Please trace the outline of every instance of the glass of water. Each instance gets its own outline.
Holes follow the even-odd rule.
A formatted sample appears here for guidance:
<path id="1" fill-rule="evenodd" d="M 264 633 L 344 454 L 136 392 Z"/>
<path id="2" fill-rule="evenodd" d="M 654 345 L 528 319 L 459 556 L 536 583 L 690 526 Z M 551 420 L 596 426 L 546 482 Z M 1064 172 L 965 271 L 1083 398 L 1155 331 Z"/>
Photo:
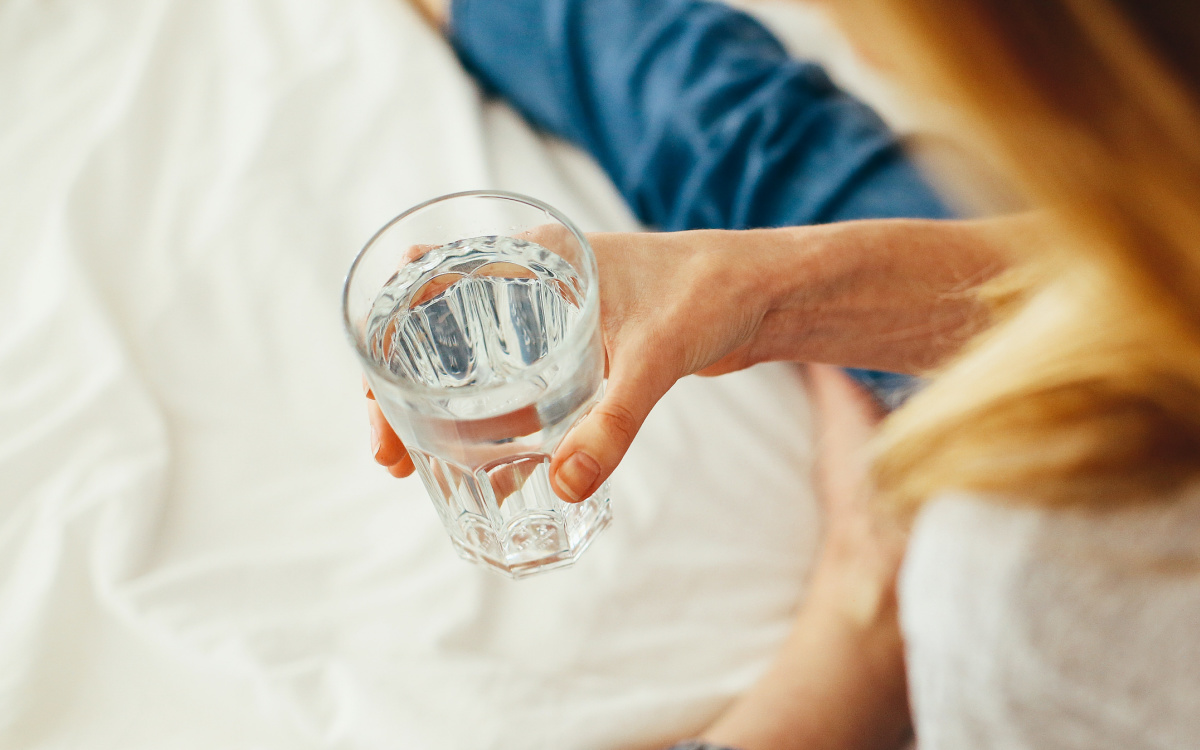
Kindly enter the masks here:
<path id="1" fill-rule="evenodd" d="M 584 416 L 602 393 L 604 362 L 599 329 L 599 294 L 595 259 L 586 238 L 564 215 L 536 199 L 504 192 L 473 191 L 439 197 L 408 210 L 384 226 L 359 253 L 346 279 L 343 300 L 344 321 L 380 408 L 408 450 L 455 548 L 463 557 L 517 578 L 573 563 L 610 520 L 607 483 L 581 503 L 564 503 L 551 490 L 548 473 L 550 456 L 571 427 Z"/>

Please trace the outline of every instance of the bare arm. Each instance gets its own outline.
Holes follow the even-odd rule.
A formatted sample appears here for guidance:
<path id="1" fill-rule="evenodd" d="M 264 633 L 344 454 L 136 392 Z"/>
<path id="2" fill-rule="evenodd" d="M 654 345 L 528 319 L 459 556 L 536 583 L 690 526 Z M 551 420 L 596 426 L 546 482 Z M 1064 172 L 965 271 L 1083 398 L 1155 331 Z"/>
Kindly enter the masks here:
<path id="1" fill-rule="evenodd" d="M 1019 225 L 1016 219 L 965 222 L 906 220 L 864 221 L 798 229 L 766 230 L 758 241 L 777 246 L 774 255 L 780 272 L 768 275 L 772 279 L 771 304 L 751 348 L 745 352 L 748 362 L 783 360 L 821 362 L 918 374 L 939 365 L 988 323 L 988 314 L 972 291 L 1006 267 L 1003 238 Z"/>
<path id="2" fill-rule="evenodd" d="M 744 750 L 889 750 L 902 746 L 911 735 L 902 640 L 898 626 L 894 579 L 905 547 L 904 535 L 871 515 L 863 481 L 866 463 L 865 447 L 881 414 L 874 402 L 835 367 L 811 367 L 808 387 L 817 417 L 820 452 L 814 478 L 816 490 L 823 506 L 824 541 L 809 591 L 790 634 L 767 673 L 751 689 L 737 699 L 701 736 L 708 742 Z"/>
<path id="3" fill-rule="evenodd" d="M 599 262 L 603 335 L 609 367 L 606 396 L 564 440 L 552 460 L 551 475 L 560 497 L 573 501 L 590 495 L 615 469 L 652 407 L 678 379 L 692 373 L 715 375 L 770 360 L 815 362 L 917 373 L 941 363 L 988 322 L 987 311 L 970 291 L 1005 268 L 1008 245 L 1041 241 L 1037 218 L 1022 217 L 977 221 L 876 220 L 769 230 L 602 234 L 590 235 Z M 412 472 L 405 450 L 371 402 L 372 424 L 379 434 L 375 457 L 399 476 Z"/>
<path id="4" fill-rule="evenodd" d="M 882 750 L 901 747 L 911 734 L 911 720 L 908 712 L 902 644 L 893 614 L 864 628 L 848 625 L 823 606 L 807 605 L 767 674 L 700 736 L 714 745 L 749 750 Z"/>
<path id="5" fill-rule="evenodd" d="M 561 497 L 572 500 L 587 497 L 617 466 L 651 408 L 678 378 L 692 373 L 719 374 L 769 360 L 816 362 L 912 372 L 937 365 L 988 322 L 985 308 L 969 291 L 1004 268 L 1006 237 L 1025 230 L 1026 218 L 972 222 L 880 220 L 770 230 L 592 235 L 600 266 L 602 325 L 610 370 L 606 396 L 560 445 L 551 463 L 551 476 Z"/>

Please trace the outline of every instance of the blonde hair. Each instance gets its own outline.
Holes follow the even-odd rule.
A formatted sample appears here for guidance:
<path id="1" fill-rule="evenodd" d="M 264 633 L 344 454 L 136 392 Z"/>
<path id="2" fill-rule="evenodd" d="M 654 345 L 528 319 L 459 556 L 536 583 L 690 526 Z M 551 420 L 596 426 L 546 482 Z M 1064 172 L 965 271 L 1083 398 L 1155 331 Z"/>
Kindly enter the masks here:
<path id="1" fill-rule="evenodd" d="M 1051 504 L 1118 501 L 1165 496 L 1200 477 L 1200 4 L 1156 0 L 835 0 L 836 9 L 897 69 L 901 79 L 954 108 L 961 133 L 970 133 L 1036 205 L 1044 207 L 1058 230 L 1044 247 L 1014 249 L 1015 270 L 983 293 L 1004 300 L 997 325 L 974 341 L 928 388 L 887 421 L 874 476 L 883 495 L 909 509 L 941 490 L 967 490 Z"/>

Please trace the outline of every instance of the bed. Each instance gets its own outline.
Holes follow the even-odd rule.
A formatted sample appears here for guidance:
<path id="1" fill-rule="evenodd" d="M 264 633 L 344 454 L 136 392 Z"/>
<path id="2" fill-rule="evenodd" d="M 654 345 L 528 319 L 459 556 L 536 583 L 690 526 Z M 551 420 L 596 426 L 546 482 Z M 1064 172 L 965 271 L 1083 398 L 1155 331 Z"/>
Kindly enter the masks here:
<path id="1" fill-rule="evenodd" d="M 516 583 L 457 559 L 419 483 L 395 480 L 371 462 L 359 375 L 337 313 L 341 280 L 354 254 L 374 230 L 405 207 L 437 194 L 476 187 L 515 190 L 548 200 L 588 230 L 633 230 L 637 225 L 596 165 L 569 146 L 537 134 L 503 104 L 485 101 L 442 41 L 400 0 L 109 0 L 105 3 L 16 1 L 0 4 L 0 542 L 0 748 L 401 748 L 405 750 L 655 748 L 698 730 L 761 672 L 790 627 L 820 529 L 808 478 L 812 445 L 807 399 L 795 368 L 769 365 L 719 379 L 687 378 L 657 408 L 613 481 L 614 522 L 575 567 Z M 853 57 L 811 11 L 769 5 L 761 10 L 806 50 L 853 74 Z"/>

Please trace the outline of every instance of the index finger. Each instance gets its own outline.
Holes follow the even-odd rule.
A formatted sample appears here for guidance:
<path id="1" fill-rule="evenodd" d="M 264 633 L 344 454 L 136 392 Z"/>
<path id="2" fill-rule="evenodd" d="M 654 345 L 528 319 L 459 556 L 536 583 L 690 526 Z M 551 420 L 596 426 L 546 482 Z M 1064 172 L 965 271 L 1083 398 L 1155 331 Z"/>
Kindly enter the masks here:
<path id="1" fill-rule="evenodd" d="M 390 425 L 375 401 L 368 401 L 368 414 L 371 426 L 374 457 L 377 462 L 385 466 L 392 466 L 404 459 L 408 454 L 407 450 Z"/>

